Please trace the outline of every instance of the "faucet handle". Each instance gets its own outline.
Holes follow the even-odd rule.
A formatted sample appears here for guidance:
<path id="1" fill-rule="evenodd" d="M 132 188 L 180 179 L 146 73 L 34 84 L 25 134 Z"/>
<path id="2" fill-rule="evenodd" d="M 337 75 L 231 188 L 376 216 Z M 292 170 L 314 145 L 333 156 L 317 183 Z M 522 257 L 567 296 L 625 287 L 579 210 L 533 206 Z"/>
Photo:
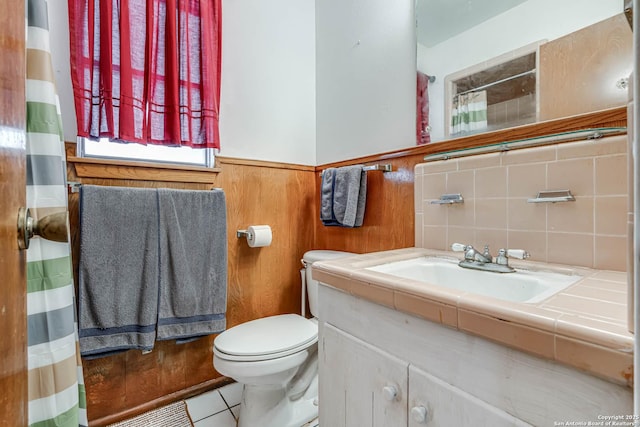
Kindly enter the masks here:
<path id="1" fill-rule="evenodd" d="M 496 257 L 495 263 L 497 264 L 504 265 L 508 266 L 508 261 L 507 250 L 503 248 L 499 249 L 498 254 Z"/>
<path id="2" fill-rule="evenodd" d="M 526 251 L 522 249 L 507 249 L 506 253 L 507 253 L 508 257 L 510 257 L 520 259 L 526 259 L 530 257 L 530 254 Z"/>
<path id="3" fill-rule="evenodd" d="M 484 246 L 484 250 L 482 255 L 490 261 L 488 262 L 492 262 L 493 258 L 493 257 L 490 252 L 488 243 Z"/>
<path id="4" fill-rule="evenodd" d="M 451 250 L 455 252 L 462 252 L 466 251 L 467 247 L 468 246 L 460 243 L 453 243 L 451 246 Z"/>

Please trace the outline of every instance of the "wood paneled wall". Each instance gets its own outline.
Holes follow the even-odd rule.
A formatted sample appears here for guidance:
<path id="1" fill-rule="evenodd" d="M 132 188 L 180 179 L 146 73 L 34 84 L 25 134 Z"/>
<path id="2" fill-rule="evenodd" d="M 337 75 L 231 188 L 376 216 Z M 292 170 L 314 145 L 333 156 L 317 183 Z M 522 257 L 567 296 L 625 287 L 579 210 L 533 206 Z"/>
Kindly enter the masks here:
<path id="1" fill-rule="evenodd" d="M 216 185 L 223 188 L 227 194 L 229 257 L 228 325 L 233 326 L 246 321 L 275 314 L 300 312 L 301 293 L 300 278 L 301 260 L 304 253 L 313 246 L 314 230 L 313 218 L 315 213 L 314 168 L 302 166 L 298 168 L 285 165 L 260 162 L 246 162 L 223 157 L 220 161 L 222 170 Z M 236 232 L 249 226 L 262 224 L 271 225 L 273 237 L 271 246 L 260 248 L 249 248 L 245 238 L 236 238 Z"/>
<path id="2" fill-rule="evenodd" d="M 208 190 L 213 187 L 222 187 L 226 194 L 228 222 L 228 290 L 227 321 L 228 327 L 250 320 L 266 316 L 300 311 L 300 260 L 304 252 L 313 246 L 314 184 L 314 168 L 261 162 L 245 162 L 232 159 L 219 159 L 221 171 L 212 184 L 184 183 L 127 179 L 78 177 L 72 160 L 75 144 L 67 144 L 68 168 L 68 181 L 107 186 L 159 187 Z M 177 345 L 172 341 L 157 342 L 154 351 L 144 356 L 138 351 L 130 351 L 110 357 L 83 361 L 89 419 L 92 426 L 105 425 L 220 385 L 229 381 L 213 370 L 212 336 L 190 343 Z M 269 224 L 273 229 L 273 244 L 263 248 L 249 248 L 245 239 L 236 238 L 236 230 L 259 224 Z M 78 209 L 79 195 L 75 193 L 69 195 L 74 269 L 77 277 L 79 247 L 78 230 Z M 135 176 L 134 167 L 122 172 L 125 176 Z"/>
<path id="3" fill-rule="evenodd" d="M 347 228 L 332 226 L 324 226 L 320 220 L 318 211 L 313 213 L 316 225 L 315 248 L 339 250 L 357 253 L 366 253 L 414 246 L 414 168 L 416 164 L 422 162 L 423 154 L 413 154 L 390 159 L 368 159 L 367 163 L 392 164 L 393 172 L 372 171 L 367 173 L 367 199 L 363 226 L 359 228 Z M 321 176 L 319 172 L 316 176 L 316 203 L 319 207 L 320 197 Z M 326 166 L 344 166 L 345 162 Z M 352 164 L 359 164 L 355 160 Z"/>

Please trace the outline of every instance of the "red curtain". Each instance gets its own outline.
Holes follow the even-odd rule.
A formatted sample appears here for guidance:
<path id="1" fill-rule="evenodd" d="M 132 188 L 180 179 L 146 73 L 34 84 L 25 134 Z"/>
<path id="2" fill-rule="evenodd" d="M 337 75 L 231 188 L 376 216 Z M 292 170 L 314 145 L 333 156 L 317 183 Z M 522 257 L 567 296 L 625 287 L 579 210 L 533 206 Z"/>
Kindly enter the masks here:
<path id="1" fill-rule="evenodd" d="M 71 70 L 79 136 L 93 139 L 108 138 L 117 141 L 164 145 L 180 145 L 198 148 L 220 148 L 218 127 L 221 67 L 221 0 L 68 0 L 70 28 Z"/>
<path id="2" fill-rule="evenodd" d="M 417 87 L 416 98 L 417 102 L 416 109 L 416 139 L 417 145 L 422 145 L 430 142 L 429 123 L 429 97 L 428 92 L 429 76 L 419 71 L 417 73 Z"/>

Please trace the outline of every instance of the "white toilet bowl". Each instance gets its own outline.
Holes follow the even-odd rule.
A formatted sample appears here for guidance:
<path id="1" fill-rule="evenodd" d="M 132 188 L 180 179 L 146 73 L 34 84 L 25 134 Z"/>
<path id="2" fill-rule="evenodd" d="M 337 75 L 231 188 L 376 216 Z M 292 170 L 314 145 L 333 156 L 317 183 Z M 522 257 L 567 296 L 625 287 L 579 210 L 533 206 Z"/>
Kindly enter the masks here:
<path id="1" fill-rule="evenodd" d="M 253 320 L 236 326 L 222 333 L 215 338 L 213 364 L 218 372 L 244 385 L 239 415 L 238 427 L 299 427 L 317 417 L 318 413 L 317 390 L 317 346 L 318 334 L 317 321 L 294 314 L 285 314 Z M 306 268 L 306 282 L 311 312 L 315 317 L 317 305 L 317 282 L 311 279 L 311 265 L 314 261 L 344 257 L 352 254 L 344 252 L 330 251 L 310 251 L 304 254 L 303 263 Z"/>
<path id="2" fill-rule="evenodd" d="M 239 427 L 265 426 L 298 427 L 317 416 L 317 408 L 313 401 L 317 395 L 317 390 L 310 392 L 314 396 L 306 399 L 299 395 L 299 391 L 292 387 L 292 380 L 301 370 L 301 366 L 305 365 L 310 372 L 307 379 L 317 375 L 317 363 L 309 360 L 317 357 L 316 345 L 317 341 L 317 324 L 296 314 L 288 314 L 259 319 L 239 325 L 223 333 L 214 342 L 214 365 L 217 371 L 244 385 L 240 409 Z M 307 391 L 312 382 L 301 384 L 297 389 L 303 388 Z"/>

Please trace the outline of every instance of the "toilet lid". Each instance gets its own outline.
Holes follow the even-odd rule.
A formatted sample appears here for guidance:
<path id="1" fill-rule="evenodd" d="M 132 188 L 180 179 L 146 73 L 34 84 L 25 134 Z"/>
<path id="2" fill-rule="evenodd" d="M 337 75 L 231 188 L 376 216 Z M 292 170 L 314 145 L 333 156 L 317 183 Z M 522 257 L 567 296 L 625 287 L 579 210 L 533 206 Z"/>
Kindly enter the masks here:
<path id="1" fill-rule="evenodd" d="M 258 319 L 241 324 L 225 331 L 216 337 L 214 341 L 215 350 L 222 353 L 233 356 L 254 356 L 262 360 L 262 356 L 273 355 L 281 353 L 289 353 L 294 349 L 307 347 L 317 341 L 318 328 L 315 323 L 301 316 L 293 314 L 285 314 Z"/>

